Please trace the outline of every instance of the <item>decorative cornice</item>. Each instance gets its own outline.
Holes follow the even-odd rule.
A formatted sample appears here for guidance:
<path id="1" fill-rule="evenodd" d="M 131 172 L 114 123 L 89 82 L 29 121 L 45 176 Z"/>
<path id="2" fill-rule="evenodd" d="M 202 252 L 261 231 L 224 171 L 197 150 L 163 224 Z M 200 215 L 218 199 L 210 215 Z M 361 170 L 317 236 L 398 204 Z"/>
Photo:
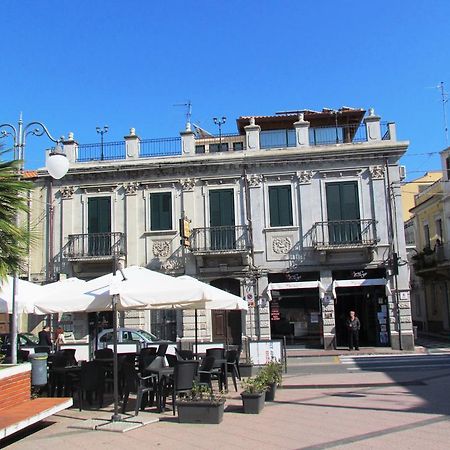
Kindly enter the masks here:
<path id="1" fill-rule="evenodd" d="M 313 177 L 315 173 L 311 170 L 302 170 L 297 172 L 297 176 L 300 184 L 310 184 Z"/>
<path id="2" fill-rule="evenodd" d="M 351 176 L 357 177 L 361 176 L 361 175 L 364 170 L 365 169 L 359 168 L 346 168 L 342 169 L 339 169 L 321 170 L 317 172 L 323 177 L 321 178 L 339 178 Z"/>
<path id="3" fill-rule="evenodd" d="M 123 185 L 125 191 L 125 195 L 136 195 L 136 193 L 139 187 L 139 183 L 137 182 L 131 182 Z"/>
<path id="4" fill-rule="evenodd" d="M 180 179 L 179 182 L 183 191 L 192 191 L 194 188 L 198 180 L 197 178 L 187 178 L 183 179 Z"/>
<path id="5" fill-rule="evenodd" d="M 247 179 L 249 187 L 258 187 L 260 186 L 263 179 L 263 176 L 260 174 L 250 174 L 252 175 L 247 175 Z"/>
<path id="6" fill-rule="evenodd" d="M 73 186 L 64 186 L 62 187 L 61 187 L 60 191 L 62 199 L 72 199 L 73 195 L 75 191 L 75 187 Z"/>
<path id="7" fill-rule="evenodd" d="M 371 166 L 369 169 L 372 179 L 384 179 L 384 167 L 382 166 Z"/>

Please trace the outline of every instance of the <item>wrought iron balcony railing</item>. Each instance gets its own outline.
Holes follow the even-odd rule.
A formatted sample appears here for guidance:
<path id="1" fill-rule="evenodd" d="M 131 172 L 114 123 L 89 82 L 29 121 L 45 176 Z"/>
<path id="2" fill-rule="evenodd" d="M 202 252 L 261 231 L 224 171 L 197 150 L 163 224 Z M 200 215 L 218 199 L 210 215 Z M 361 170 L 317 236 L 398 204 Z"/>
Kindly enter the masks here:
<path id="1" fill-rule="evenodd" d="M 218 227 L 200 228 L 196 228 L 192 230 L 191 241 L 191 250 L 195 253 L 240 253 L 248 251 L 250 249 L 251 245 L 247 226 L 216 226 Z"/>
<path id="2" fill-rule="evenodd" d="M 372 219 L 359 219 L 357 220 L 344 220 L 338 221 L 316 222 L 312 229 L 312 233 L 313 247 L 317 249 L 322 248 L 341 248 L 364 247 L 374 247 L 378 241 L 376 235 L 376 221 Z"/>
<path id="3" fill-rule="evenodd" d="M 125 237 L 124 233 L 118 232 L 108 232 L 106 233 L 99 233 L 77 234 L 69 235 L 67 244 L 65 247 L 64 255 L 71 260 L 90 259 L 111 259 L 118 256 L 125 255 Z"/>

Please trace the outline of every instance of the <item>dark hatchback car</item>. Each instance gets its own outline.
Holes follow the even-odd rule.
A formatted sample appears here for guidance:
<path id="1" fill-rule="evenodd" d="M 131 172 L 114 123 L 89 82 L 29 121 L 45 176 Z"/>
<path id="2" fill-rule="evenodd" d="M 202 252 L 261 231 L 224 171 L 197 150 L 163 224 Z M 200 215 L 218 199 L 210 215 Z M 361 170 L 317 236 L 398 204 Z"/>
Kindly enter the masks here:
<path id="1" fill-rule="evenodd" d="M 39 339 L 34 335 L 30 333 L 18 333 L 18 343 L 19 349 L 25 348 L 34 347 L 38 345 Z M 0 341 L 1 345 L 0 350 L 1 353 L 6 354 L 10 353 L 10 335 L 6 333 L 0 333 Z"/>

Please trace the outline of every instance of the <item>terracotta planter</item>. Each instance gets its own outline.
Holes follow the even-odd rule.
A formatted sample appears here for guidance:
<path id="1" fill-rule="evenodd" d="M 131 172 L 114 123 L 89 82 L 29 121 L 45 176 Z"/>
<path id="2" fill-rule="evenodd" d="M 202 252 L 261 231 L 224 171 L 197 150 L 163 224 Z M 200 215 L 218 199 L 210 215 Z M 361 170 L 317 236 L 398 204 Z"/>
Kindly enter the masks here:
<path id="1" fill-rule="evenodd" d="M 265 393 L 265 400 L 268 401 L 274 401 L 275 397 L 275 393 L 277 388 L 277 384 L 275 383 L 271 383 L 268 387 L 267 391 Z"/>
<path id="2" fill-rule="evenodd" d="M 198 401 L 191 401 L 187 402 L 177 402 L 178 418 L 179 423 L 192 423 L 213 424 L 217 424 L 221 423 L 223 419 L 224 407 L 225 401 L 218 403 L 214 403 Z"/>
<path id="3" fill-rule="evenodd" d="M 247 393 L 242 393 L 241 396 L 243 401 L 243 405 L 244 413 L 249 414 L 259 414 L 264 407 L 264 393 L 257 393 L 253 394 Z"/>

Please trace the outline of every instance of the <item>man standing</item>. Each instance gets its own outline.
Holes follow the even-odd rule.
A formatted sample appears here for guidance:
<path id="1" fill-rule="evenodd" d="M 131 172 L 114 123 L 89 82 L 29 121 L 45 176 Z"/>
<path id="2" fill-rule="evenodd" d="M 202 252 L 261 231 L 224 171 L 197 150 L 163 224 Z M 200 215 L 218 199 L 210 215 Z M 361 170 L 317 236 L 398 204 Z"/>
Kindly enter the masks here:
<path id="1" fill-rule="evenodd" d="M 49 347 L 49 351 L 50 351 L 52 347 L 52 343 L 50 331 L 50 327 L 46 325 L 47 326 L 44 326 L 42 330 L 38 333 L 39 341 L 38 345 L 41 346 L 45 346 Z"/>
<path id="2" fill-rule="evenodd" d="M 349 316 L 346 322 L 348 332 L 349 350 L 353 350 L 354 347 L 359 352 L 359 339 L 360 321 L 356 316 L 355 311 L 350 311 Z"/>

